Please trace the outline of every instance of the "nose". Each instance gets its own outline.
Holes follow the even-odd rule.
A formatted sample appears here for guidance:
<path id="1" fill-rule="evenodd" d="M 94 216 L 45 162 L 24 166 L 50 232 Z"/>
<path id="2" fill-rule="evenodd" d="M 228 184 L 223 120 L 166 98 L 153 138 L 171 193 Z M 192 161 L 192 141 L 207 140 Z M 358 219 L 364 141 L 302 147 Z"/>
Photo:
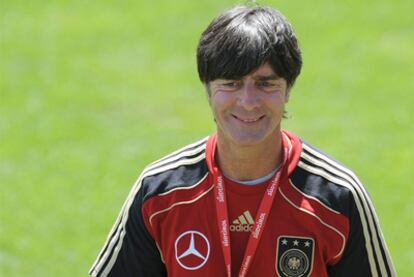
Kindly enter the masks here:
<path id="1" fill-rule="evenodd" d="M 240 106 L 247 110 L 252 110 L 259 106 L 259 97 L 258 92 L 252 82 L 245 82 L 242 88 L 239 92 L 238 103 L 239 101 Z"/>

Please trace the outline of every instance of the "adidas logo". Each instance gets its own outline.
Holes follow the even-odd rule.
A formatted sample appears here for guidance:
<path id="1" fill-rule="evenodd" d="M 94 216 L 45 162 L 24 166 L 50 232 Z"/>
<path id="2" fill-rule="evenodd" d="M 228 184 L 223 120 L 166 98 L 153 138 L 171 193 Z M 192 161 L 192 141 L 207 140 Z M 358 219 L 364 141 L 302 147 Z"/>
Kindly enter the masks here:
<path id="1" fill-rule="evenodd" d="M 242 215 L 238 216 L 238 218 L 234 220 L 230 226 L 230 231 L 235 232 L 252 232 L 254 221 L 249 211 L 245 211 Z"/>

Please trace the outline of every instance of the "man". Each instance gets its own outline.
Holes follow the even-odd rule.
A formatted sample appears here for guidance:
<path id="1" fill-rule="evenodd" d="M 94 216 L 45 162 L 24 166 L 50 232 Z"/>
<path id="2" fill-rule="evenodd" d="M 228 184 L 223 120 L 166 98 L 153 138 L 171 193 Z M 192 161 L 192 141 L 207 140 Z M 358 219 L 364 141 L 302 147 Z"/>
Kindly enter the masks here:
<path id="1" fill-rule="evenodd" d="M 214 20 L 202 34 L 197 51 L 197 57 L 199 76 L 205 87 L 217 127 L 217 133 L 184 148 L 148 166 L 133 187 L 109 236 L 90 273 L 94 276 L 336 276 L 396 276 L 372 203 L 366 191 L 351 171 L 306 143 L 293 134 L 281 129 L 281 123 L 293 84 L 301 69 L 302 63 L 301 55 L 295 35 L 290 25 L 278 11 L 267 7 L 248 7 L 240 6 L 225 12 Z"/>

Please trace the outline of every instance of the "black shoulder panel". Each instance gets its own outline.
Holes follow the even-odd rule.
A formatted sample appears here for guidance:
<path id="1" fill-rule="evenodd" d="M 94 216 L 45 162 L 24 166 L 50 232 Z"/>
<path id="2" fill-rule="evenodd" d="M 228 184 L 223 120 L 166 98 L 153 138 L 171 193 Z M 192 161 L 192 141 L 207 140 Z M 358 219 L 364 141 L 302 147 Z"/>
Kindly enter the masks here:
<path id="1" fill-rule="evenodd" d="M 341 167 L 346 167 L 345 165 L 333 157 L 321 150 L 308 143 L 307 142 L 302 140 L 303 146 L 303 152 L 307 154 L 313 156 L 311 157 L 318 158 L 313 154 L 312 154 L 310 150 L 317 153 L 325 159 L 323 160 L 329 160 L 333 162 L 338 165 L 343 166 Z M 318 159 L 320 159 L 319 157 Z"/>
<path id="2" fill-rule="evenodd" d="M 177 167 L 172 168 L 157 174 L 142 178 L 142 188 L 144 196 L 144 201 L 148 199 L 153 196 L 166 192 L 178 187 L 189 187 L 201 181 L 204 176 L 208 173 L 208 168 L 205 159 L 202 159 L 199 161 L 191 164 L 177 163 Z"/>
<path id="3" fill-rule="evenodd" d="M 290 178 L 294 186 L 299 189 L 303 193 L 313 197 L 317 199 L 330 208 L 348 217 L 350 208 L 350 201 L 352 196 L 349 189 L 332 182 L 321 176 L 310 172 L 301 167 L 297 166 L 290 176 Z M 309 162 L 301 158 L 300 161 L 305 164 Z"/>

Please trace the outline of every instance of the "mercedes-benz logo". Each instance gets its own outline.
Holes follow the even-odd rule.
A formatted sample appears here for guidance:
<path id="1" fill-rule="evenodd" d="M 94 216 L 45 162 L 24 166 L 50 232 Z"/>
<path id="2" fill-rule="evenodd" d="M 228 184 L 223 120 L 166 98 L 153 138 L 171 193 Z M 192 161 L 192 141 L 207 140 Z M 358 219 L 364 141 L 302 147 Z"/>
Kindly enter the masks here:
<path id="1" fill-rule="evenodd" d="M 184 268 L 188 270 L 196 270 L 200 268 L 207 262 L 210 252 L 210 245 L 207 237 L 203 234 L 197 231 L 190 230 L 183 233 L 176 239 L 175 244 L 175 254 L 177 262 Z"/>

